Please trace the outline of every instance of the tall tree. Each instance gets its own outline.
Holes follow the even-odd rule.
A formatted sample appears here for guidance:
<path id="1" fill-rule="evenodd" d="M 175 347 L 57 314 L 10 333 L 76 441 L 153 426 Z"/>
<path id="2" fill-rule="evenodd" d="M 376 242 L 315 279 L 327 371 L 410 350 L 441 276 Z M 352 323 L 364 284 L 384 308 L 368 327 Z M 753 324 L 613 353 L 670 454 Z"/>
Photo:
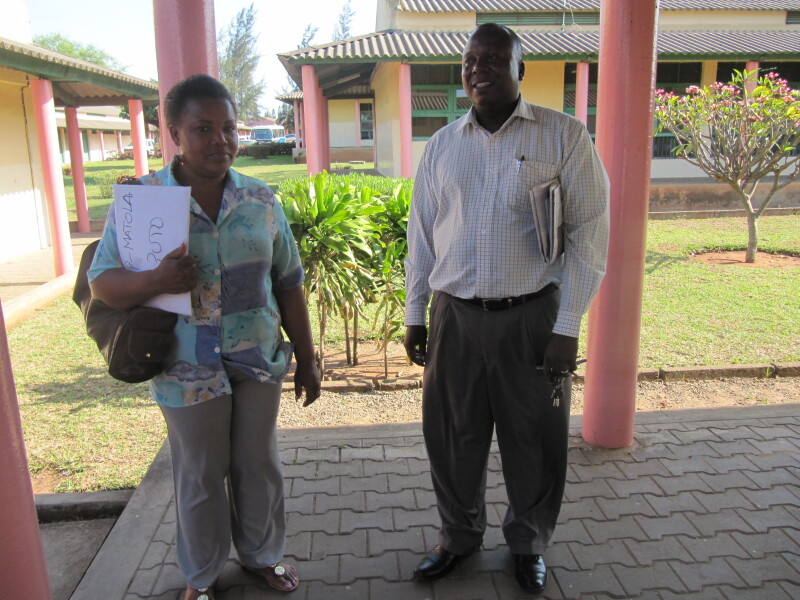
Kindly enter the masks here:
<path id="1" fill-rule="evenodd" d="M 310 23 L 306 25 L 306 26 L 302 35 L 301 40 L 298 46 L 298 49 L 306 48 L 312 44 L 313 40 L 317 33 L 319 29 L 319 27 L 314 26 Z"/>
<path id="2" fill-rule="evenodd" d="M 144 108 L 144 119 L 146 123 L 156 127 L 160 127 L 158 107 L 157 105 L 146 105 Z M 125 119 L 130 120 L 129 106 L 124 105 L 120 107 L 120 117 Z"/>
<path id="3" fill-rule="evenodd" d="M 110 69 L 120 71 L 124 71 L 127 67 L 119 62 L 105 51 L 90 44 L 82 44 L 69 39 L 59 34 L 36 35 L 33 40 L 34 44 L 50 50 Z"/>
<path id="4" fill-rule="evenodd" d="M 355 11 L 353 10 L 350 1 L 352 0 L 346 0 L 341 10 L 336 24 L 333 31 L 332 38 L 333 41 L 341 40 L 350 37 L 351 33 L 351 24 L 352 20 L 355 15 Z"/>
<path id="5" fill-rule="evenodd" d="M 256 10 L 252 3 L 248 8 L 242 9 L 225 29 L 219 33 L 218 39 L 220 80 L 230 91 L 237 104 L 240 118 L 247 119 L 258 117 L 258 100 L 263 93 L 264 83 L 263 79 L 257 79 L 257 72 L 260 56 L 257 52 L 258 35 L 254 33 Z"/>

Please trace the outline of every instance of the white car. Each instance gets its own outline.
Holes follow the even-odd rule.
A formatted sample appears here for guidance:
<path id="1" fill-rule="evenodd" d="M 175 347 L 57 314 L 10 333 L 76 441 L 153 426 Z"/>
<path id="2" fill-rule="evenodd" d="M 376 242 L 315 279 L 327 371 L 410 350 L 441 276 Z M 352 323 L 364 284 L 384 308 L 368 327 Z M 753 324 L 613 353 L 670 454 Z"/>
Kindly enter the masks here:
<path id="1" fill-rule="evenodd" d="M 145 146 L 146 152 L 149 157 L 152 157 L 155 151 L 155 142 L 151 139 L 145 139 Z M 133 151 L 134 147 L 132 142 L 123 148 L 124 151 Z"/>

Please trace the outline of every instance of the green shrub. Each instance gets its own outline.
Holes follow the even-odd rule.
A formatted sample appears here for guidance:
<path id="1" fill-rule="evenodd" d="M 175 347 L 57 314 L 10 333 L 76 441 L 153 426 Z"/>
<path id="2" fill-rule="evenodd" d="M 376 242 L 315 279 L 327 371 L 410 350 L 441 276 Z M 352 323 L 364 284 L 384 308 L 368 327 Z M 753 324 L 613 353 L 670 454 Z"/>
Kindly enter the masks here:
<path id="1" fill-rule="evenodd" d="M 259 159 L 263 159 L 272 156 L 291 156 L 294 143 L 285 143 L 270 142 L 266 143 L 258 143 L 247 146 L 240 147 L 237 156 L 247 156 Z"/>
<path id="2" fill-rule="evenodd" d="M 86 182 L 87 186 L 91 185 L 96 187 L 100 198 L 113 198 L 113 191 L 112 184 L 118 183 L 121 177 L 131 174 L 124 171 L 110 170 L 104 171 L 100 171 L 86 177 Z"/>

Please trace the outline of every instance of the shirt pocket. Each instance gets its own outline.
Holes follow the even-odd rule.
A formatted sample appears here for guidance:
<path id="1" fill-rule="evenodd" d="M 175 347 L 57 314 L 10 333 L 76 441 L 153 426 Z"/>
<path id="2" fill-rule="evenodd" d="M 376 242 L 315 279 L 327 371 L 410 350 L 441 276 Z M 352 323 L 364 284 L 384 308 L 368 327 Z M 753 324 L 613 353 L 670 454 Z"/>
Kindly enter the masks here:
<path id="1" fill-rule="evenodd" d="M 512 208 L 524 212 L 531 212 L 530 199 L 530 193 L 533 188 L 556 178 L 559 172 L 558 165 L 548 163 L 531 161 L 521 161 L 517 160 L 513 166 L 514 171 L 513 175 L 514 187 L 510 195 L 513 200 Z"/>

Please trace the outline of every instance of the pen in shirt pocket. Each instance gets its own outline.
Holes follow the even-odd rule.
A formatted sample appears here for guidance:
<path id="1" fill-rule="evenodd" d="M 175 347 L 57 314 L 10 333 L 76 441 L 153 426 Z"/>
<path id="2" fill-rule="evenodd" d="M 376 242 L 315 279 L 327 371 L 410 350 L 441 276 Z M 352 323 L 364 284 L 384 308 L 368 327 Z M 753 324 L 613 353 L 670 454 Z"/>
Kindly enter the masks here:
<path id="1" fill-rule="evenodd" d="M 525 156 L 524 155 L 525 154 L 521 155 L 519 159 L 517 159 L 517 171 L 519 175 L 519 173 L 522 165 L 525 160 Z"/>

